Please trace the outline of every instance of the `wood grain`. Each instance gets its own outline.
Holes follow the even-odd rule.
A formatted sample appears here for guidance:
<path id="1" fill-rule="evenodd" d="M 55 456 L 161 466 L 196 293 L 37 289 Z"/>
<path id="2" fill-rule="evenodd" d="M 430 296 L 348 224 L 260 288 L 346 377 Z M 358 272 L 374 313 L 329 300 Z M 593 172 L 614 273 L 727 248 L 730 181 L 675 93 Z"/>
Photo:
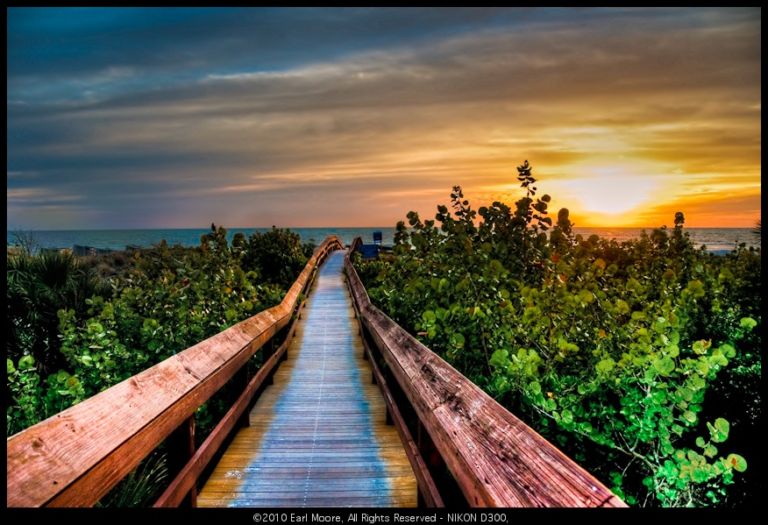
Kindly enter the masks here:
<path id="1" fill-rule="evenodd" d="M 250 413 L 250 426 L 240 429 L 198 496 L 198 506 L 416 506 L 416 480 L 396 429 L 386 423 L 386 404 L 376 386 L 371 384 L 369 363 L 363 359 L 363 345 L 358 333 L 353 311 L 341 277 L 343 254 L 336 252 L 330 256 L 320 271 L 315 288 L 310 296 L 285 360 L 275 373 L 273 385 L 266 388 Z"/>
<path id="2" fill-rule="evenodd" d="M 181 468 L 179 473 L 155 503 L 153 507 L 175 507 L 181 505 L 186 495 L 191 492 L 194 494 L 192 501 L 196 501 L 196 483 L 199 477 L 210 462 L 223 443 L 243 417 L 254 396 L 285 355 L 287 348 L 295 333 L 295 320 L 285 340 L 248 383 L 244 391 L 208 436 L 197 451 L 193 451 L 190 460 Z M 245 417 L 247 423 L 249 418 Z"/>
<path id="3" fill-rule="evenodd" d="M 445 505 L 433 478 L 423 459 L 416 443 L 413 439 L 410 431 L 388 387 L 387 382 L 378 366 L 369 346 L 362 334 L 362 325 L 361 327 L 361 338 L 364 349 L 364 356 L 370 365 L 376 384 L 379 388 L 386 403 L 387 423 L 394 424 L 414 473 L 424 506 L 431 508 L 441 508 Z M 359 314 L 355 304 L 353 303 L 360 325 Z"/>
<path id="4" fill-rule="evenodd" d="M 259 348 L 289 322 L 300 294 L 317 266 L 329 252 L 343 247 L 339 238 L 331 236 L 318 248 L 279 305 L 262 312 L 70 408 L 7 439 L 7 507 L 66 506 L 91 506 L 101 498 L 236 373 Z"/>
<path id="5" fill-rule="evenodd" d="M 627 506 L 606 487 L 559 450 L 404 330 L 372 304 L 348 255 L 345 259 L 345 269 L 352 294 L 362 321 L 384 358 L 389 369 L 398 382 L 470 505 L 481 507 L 574 507 Z M 360 242 L 356 239 L 352 249 Z"/>

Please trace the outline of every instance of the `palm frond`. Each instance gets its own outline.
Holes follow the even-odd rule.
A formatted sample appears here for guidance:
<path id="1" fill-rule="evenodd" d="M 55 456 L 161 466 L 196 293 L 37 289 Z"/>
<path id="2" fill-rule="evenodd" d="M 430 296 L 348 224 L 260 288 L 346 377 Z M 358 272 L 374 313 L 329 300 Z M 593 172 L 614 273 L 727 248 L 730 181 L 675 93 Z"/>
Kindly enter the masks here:
<path id="1" fill-rule="evenodd" d="M 98 503 L 102 507 L 125 508 L 150 507 L 165 487 L 169 473 L 167 463 L 167 454 L 155 452 L 143 461 L 134 471 L 129 474 Z"/>

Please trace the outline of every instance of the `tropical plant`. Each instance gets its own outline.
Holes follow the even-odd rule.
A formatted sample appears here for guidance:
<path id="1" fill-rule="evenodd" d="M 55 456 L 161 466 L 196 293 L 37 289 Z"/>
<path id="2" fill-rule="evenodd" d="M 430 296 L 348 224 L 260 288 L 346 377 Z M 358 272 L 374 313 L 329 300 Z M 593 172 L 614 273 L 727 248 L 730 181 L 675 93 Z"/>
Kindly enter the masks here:
<path id="1" fill-rule="evenodd" d="M 95 278 L 91 261 L 85 265 L 72 255 L 56 253 L 23 254 L 9 257 L 7 276 L 8 289 L 8 322 L 6 403 L 7 431 L 9 435 L 56 413 L 262 310 L 279 303 L 285 291 L 285 285 L 264 282 L 259 275 L 275 275 L 275 281 L 292 283 L 301 269 L 297 263 L 304 260 L 303 247 L 295 234 L 284 230 L 276 230 L 258 238 L 250 247 L 241 234 L 229 246 L 224 228 L 214 226 L 197 248 L 169 247 L 164 241 L 154 248 L 134 251 L 122 273 L 105 280 Z M 255 257 L 260 246 L 275 251 L 278 245 L 290 246 L 290 265 L 277 270 L 271 258 Z M 216 421 L 209 409 L 202 409 L 208 423 L 202 425 L 201 434 Z M 246 250 L 253 258 L 246 270 Z"/>
<path id="2" fill-rule="evenodd" d="M 299 235 L 286 229 L 273 228 L 265 233 L 257 232 L 251 235 L 247 242 L 241 242 L 243 253 L 243 269 L 257 271 L 260 277 L 264 282 L 276 284 L 287 288 L 291 285 L 306 263 L 311 253 L 306 254 Z"/>
<path id="3" fill-rule="evenodd" d="M 6 348 L 8 357 L 18 361 L 24 354 L 34 356 L 35 364 L 42 373 L 49 373 L 59 368 L 64 363 L 59 351 L 57 311 L 65 307 L 81 314 L 85 311 L 87 297 L 110 292 L 108 288 L 70 254 L 46 251 L 35 254 L 24 251 L 15 255 L 9 255 L 7 262 L 7 293 Z"/>
<path id="4" fill-rule="evenodd" d="M 760 252 L 742 247 L 726 257 L 717 257 L 695 248 L 685 230 L 683 213 L 675 214 L 673 230 L 663 227 L 626 242 L 574 235 L 568 211 L 561 209 L 554 227 L 547 214 L 548 195 L 534 201 L 535 181 L 527 162 L 518 168 L 518 178 L 526 194 L 512 208 L 498 201 L 475 212 L 457 186 L 451 192 L 451 206 L 438 206 L 435 220 L 422 221 L 415 212 L 408 213 L 409 227 L 398 223 L 393 259 L 356 263 L 373 300 L 392 317 L 497 399 L 590 468 L 629 503 L 666 506 L 720 504 L 728 497 L 727 488 L 746 467 L 745 458 L 726 447 L 729 435 L 758 429 L 754 416 L 742 416 L 740 407 L 719 407 L 707 394 L 736 368 L 759 378 L 760 270 Z M 759 393 L 730 391 L 734 395 L 759 399 Z"/>

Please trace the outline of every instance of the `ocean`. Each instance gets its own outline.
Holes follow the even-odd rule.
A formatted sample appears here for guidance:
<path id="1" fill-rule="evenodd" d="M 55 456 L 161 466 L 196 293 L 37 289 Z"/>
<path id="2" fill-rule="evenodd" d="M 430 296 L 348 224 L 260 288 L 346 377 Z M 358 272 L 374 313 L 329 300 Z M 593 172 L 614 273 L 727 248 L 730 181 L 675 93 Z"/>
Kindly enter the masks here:
<path id="1" fill-rule="evenodd" d="M 23 234 L 31 236 L 36 246 L 43 248 L 71 248 L 74 244 L 105 249 L 120 250 L 125 249 L 127 245 L 150 246 L 164 239 L 170 245 L 180 244 L 186 246 L 195 246 L 199 244 L 201 235 L 210 231 L 209 229 L 138 229 L 136 230 L 72 230 L 28 231 Z M 708 250 L 721 252 L 733 249 L 738 243 L 745 243 L 749 246 L 760 247 L 760 238 L 752 233 L 751 228 L 685 228 L 697 246 L 705 245 Z M 290 228 L 300 235 L 303 241 L 319 244 L 327 235 L 336 234 L 346 243 L 350 243 L 356 236 L 361 236 L 364 242 L 372 242 L 373 231 L 382 231 L 383 244 L 387 245 L 392 244 L 395 230 L 391 227 L 369 228 Z M 575 228 L 575 232 L 587 236 L 594 234 L 603 237 L 614 238 L 620 241 L 638 237 L 643 228 Z M 270 228 L 230 228 L 228 234 L 230 240 L 236 231 L 248 235 L 256 231 L 263 232 Z M 7 231 L 7 245 L 17 244 L 15 231 Z"/>

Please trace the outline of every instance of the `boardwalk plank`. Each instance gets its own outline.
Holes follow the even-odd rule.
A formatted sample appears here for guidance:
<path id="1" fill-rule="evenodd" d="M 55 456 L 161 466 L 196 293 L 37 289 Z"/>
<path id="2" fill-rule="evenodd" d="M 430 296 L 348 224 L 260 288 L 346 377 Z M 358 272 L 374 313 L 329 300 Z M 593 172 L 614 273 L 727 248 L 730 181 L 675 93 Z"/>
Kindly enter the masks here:
<path id="1" fill-rule="evenodd" d="M 416 479 L 395 428 L 386 424 L 386 405 L 376 385 L 371 383 L 371 371 L 363 356 L 363 347 L 342 276 L 343 251 L 331 254 L 321 269 L 284 362 L 275 373 L 272 385 L 265 390 L 250 413 L 250 426 L 239 431 L 197 497 L 200 507 L 240 506 L 382 506 L 415 507 L 417 503 Z"/>

